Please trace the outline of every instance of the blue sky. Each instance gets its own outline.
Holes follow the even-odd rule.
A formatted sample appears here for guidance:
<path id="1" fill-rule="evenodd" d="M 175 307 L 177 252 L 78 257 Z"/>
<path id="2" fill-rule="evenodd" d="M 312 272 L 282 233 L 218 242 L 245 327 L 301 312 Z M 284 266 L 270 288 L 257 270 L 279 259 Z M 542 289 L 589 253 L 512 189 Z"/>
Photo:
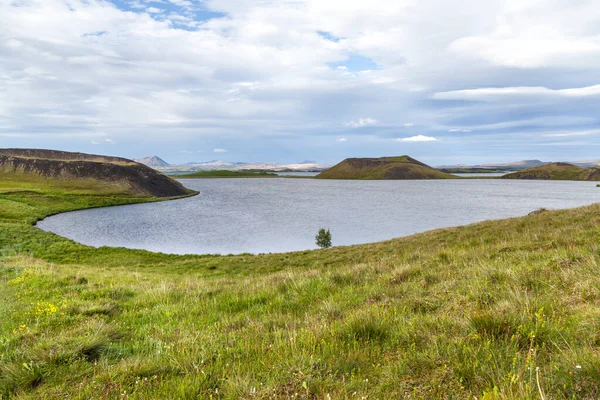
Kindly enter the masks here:
<path id="1" fill-rule="evenodd" d="M 600 5 L 595 1 L 491 0 L 362 1 L 354 0 L 114 0 L 10 0 L 0 2 L 0 147 L 37 147 L 117 155 L 133 158 L 157 154 L 171 163 L 213 160 L 293 163 L 308 159 L 331 164 L 347 157 L 409 154 L 431 164 L 479 163 L 524 160 L 600 160 L 600 127 L 597 114 L 600 104 Z"/>

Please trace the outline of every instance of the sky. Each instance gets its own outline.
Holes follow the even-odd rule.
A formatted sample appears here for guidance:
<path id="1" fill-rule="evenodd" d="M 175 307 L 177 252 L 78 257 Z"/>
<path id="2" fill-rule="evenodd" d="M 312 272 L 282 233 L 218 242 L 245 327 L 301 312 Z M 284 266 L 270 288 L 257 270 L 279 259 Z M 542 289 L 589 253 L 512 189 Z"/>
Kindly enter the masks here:
<path id="1" fill-rule="evenodd" d="M 310 160 L 332 164 L 348 157 L 375 157 L 407 154 L 433 165 L 502 162 L 530 159 L 549 161 L 600 160 L 600 3 L 596 0 L 250 0 L 0 0 L 0 147 L 32 147 L 115 155 L 133 158 L 156 155 L 171 163 L 211 160 L 294 163 Z"/>

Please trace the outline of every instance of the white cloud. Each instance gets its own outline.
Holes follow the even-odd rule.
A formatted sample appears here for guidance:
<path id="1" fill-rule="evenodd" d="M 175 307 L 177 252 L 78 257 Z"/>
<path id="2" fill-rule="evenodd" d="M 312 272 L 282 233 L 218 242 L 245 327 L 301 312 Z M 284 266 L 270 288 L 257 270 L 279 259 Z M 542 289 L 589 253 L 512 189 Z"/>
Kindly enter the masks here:
<path id="1" fill-rule="evenodd" d="M 600 54 L 600 46 L 595 38 L 591 39 L 579 39 L 575 40 L 543 38 L 536 39 L 518 38 L 498 38 L 497 37 L 473 37 L 461 38 L 451 45 L 452 50 L 469 56 L 480 58 L 497 65 L 522 68 L 535 68 L 551 66 L 569 66 L 583 61 L 587 58 L 598 58 Z"/>
<path id="2" fill-rule="evenodd" d="M 96 145 L 112 145 L 116 144 L 116 142 L 110 138 L 104 138 L 106 139 L 97 140 L 93 140 L 92 139 L 91 144 Z"/>
<path id="3" fill-rule="evenodd" d="M 447 131 L 449 132 L 451 132 L 456 133 L 454 132 L 468 133 L 472 131 L 469 129 L 464 129 L 452 128 Z"/>
<path id="4" fill-rule="evenodd" d="M 212 151 L 215 153 L 224 153 L 228 152 L 228 150 L 223 148 L 216 148 Z"/>
<path id="5" fill-rule="evenodd" d="M 568 137 L 585 136 L 596 135 L 600 134 L 600 130 L 595 129 L 595 130 L 570 131 L 565 131 L 559 132 L 549 133 L 542 135 L 545 137 Z"/>
<path id="6" fill-rule="evenodd" d="M 346 122 L 344 125 L 353 128 L 360 128 L 371 125 L 377 124 L 378 120 L 371 118 L 360 118 L 359 120 Z"/>
<path id="7" fill-rule="evenodd" d="M 410 122 L 405 123 L 403 124 L 405 128 L 406 127 L 413 127 L 414 125 L 414 123 Z"/>
<path id="8" fill-rule="evenodd" d="M 348 140 L 345 138 L 339 138 L 335 141 L 340 142 L 345 142 Z"/>
<path id="9" fill-rule="evenodd" d="M 436 137 L 432 137 L 421 135 L 416 135 L 418 136 L 414 136 L 405 138 L 400 138 L 396 139 L 397 141 L 404 142 L 428 142 L 437 141 Z"/>
<path id="10" fill-rule="evenodd" d="M 536 97 L 559 98 L 576 98 L 596 96 L 600 96 L 600 85 L 593 85 L 595 86 L 555 90 L 544 87 L 514 87 L 492 88 L 484 88 L 443 92 L 434 93 L 433 98 L 439 100 L 458 100 L 481 101 L 495 101 L 516 98 L 531 98 Z"/>

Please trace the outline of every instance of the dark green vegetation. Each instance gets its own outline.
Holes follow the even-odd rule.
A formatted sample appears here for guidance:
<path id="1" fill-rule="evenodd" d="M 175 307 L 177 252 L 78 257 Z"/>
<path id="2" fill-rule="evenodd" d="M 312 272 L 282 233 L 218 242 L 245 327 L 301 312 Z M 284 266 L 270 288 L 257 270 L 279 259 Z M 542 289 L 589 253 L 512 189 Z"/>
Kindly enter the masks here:
<path id="1" fill-rule="evenodd" d="M 277 173 L 262 171 L 257 171 L 251 170 L 241 171 L 219 170 L 208 170 L 206 171 L 197 171 L 192 173 L 177 175 L 172 175 L 173 177 L 185 179 L 192 178 L 251 178 L 258 177 L 262 178 L 269 177 L 278 177 Z"/>
<path id="2" fill-rule="evenodd" d="M 502 179 L 517 179 L 540 180 L 563 180 L 586 181 L 600 181 L 600 168 L 598 167 L 585 168 L 566 163 L 552 163 L 541 166 L 530 168 L 502 176 Z"/>
<path id="3" fill-rule="evenodd" d="M 62 190 L 67 189 L 73 193 L 87 194 L 120 195 L 126 195 L 140 197 L 178 197 L 193 193 L 174 180 L 146 166 L 127 159 L 103 156 L 48 150 L 24 149 L 0 149 L 0 188 L 9 188 L 16 185 L 20 189 L 33 189 Z"/>
<path id="4" fill-rule="evenodd" d="M 456 177 L 430 167 L 410 157 L 406 156 L 375 158 L 348 158 L 327 170 L 320 173 L 316 178 L 325 179 L 351 179 L 372 180 L 417 179 L 455 179 Z"/>
<path id="5" fill-rule="evenodd" d="M 284 254 L 228 256 L 175 256 L 123 249 L 89 248 L 31 226 L 36 220 L 50 214 L 87 207 L 148 201 L 143 199 L 32 189 L 4 182 L 0 194 L 0 397 L 21 399 L 66 398 L 194 399 L 199 398 L 295 398 L 539 399 L 539 386 L 547 399 L 600 398 L 600 205 L 540 213 L 526 217 L 440 230 L 374 244 Z"/>
<path id="6" fill-rule="evenodd" d="M 323 228 L 319 229 L 318 233 L 315 238 L 316 242 L 316 245 L 320 248 L 330 248 L 332 245 L 331 233 L 329 229 L 326 229 Z"/>

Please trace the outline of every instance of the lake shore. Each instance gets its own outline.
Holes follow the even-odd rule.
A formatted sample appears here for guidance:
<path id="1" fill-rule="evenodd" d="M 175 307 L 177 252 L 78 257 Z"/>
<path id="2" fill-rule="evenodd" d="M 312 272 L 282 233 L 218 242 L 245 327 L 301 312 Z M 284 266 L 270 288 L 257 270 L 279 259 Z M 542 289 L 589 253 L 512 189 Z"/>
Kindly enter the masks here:
<path id="1" fill-rule="evenodd" d="M 482 221 L 522 216 L 540 208 L 559 209 L 588 205 L 598 200 L 598 190 L 591 184 L 575 182 L 540 182 L 484 180 L 397 181 L 299 180 L 268 179 L 180 180 L 184 185 L 202 192 L 200 196 L 171 203 L 156 203 L 115 208 L 81 211 L 52 217 L 40 223 L 40 228 L 91 246 L 123 247 L 175 254 L 203 254 L 280 253 L 316 249 L 314 235 L 322 226 L 331 229 L 334 245 L 352 245 L 378 242 L 439 228 L 458 226 Z"/>

